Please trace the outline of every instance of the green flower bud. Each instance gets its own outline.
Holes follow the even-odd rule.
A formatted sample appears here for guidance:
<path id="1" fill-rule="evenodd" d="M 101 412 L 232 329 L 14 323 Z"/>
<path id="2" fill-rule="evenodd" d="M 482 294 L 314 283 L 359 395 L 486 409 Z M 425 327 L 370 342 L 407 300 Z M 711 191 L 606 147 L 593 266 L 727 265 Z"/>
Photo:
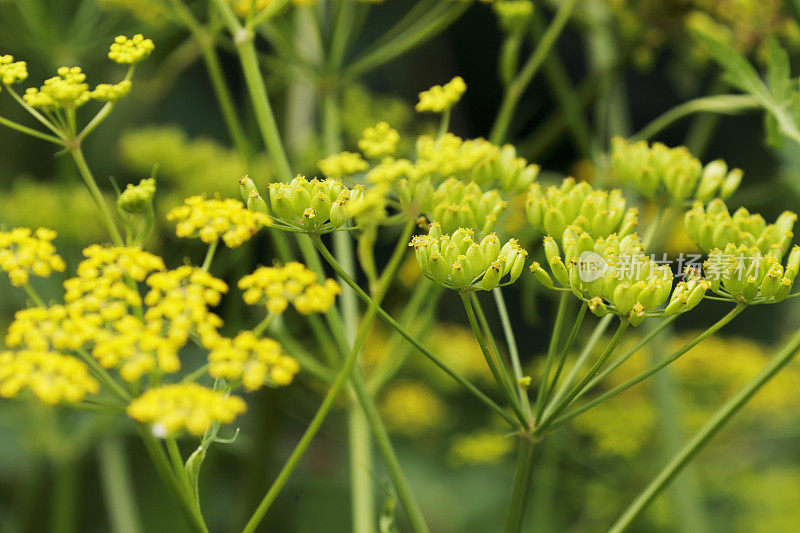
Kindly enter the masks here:
<path id="1" fill-rule="evenodd" d="M 794 246 L 789 255 L 785 271 L 785 276 L 793 282 L 800 268 L 800 246 Z"/>
<path id="2" fill-rule="evenodd" d="M 719 197 L 724 200 L 728 199 L 738 188 L 743 177 L 743 172 L 739 169 L 733 169 L 728 174 L 722 184 L 719 193 Z"/>
<path id="3" fill-rule="evenodd" d="M 628 319 L 631 325 L 635 327 L 639 325 L 644 320 L 645 316 L 645 309 L 642 304 L 637 302 L 633 307 L 631 311 L 628 316 Z"/>
<path id="4" fill-rule="evenodd" d="M 602 317 L 608 314 L 608 310 L 606 305 L 602 298 L 598 297 L 594 297 L 589 300 L 588 305 L 589 310 L 598 317 Z"/>
<path id="5" fill-rule="evenodd" d="M 491 290 L 497 287 L 502 276 L 502 265 L 500 261 L 494 261 L 486 271 L 481 282 L 483 290 Z"/>
<path id="6" fill-rule="evenodd" d="M 530 23 L 534 9 L 533 3 L 529 0 L 498 0 L 492 7 L 498 19 L 499 25 L 503 32 L 509 35 L 518 35 L 524 32 Z"/>
<path id="7" fill-rule="evenodd" d="M 251 211 L 266 214 L 268 213 L 268 211 L 266 203 L 256 190 L 247 199 L 247 209 Z"/>
<path id="8" fill-rule="evenodd" d="M 533 262 L 530 267 L 531 272 L 542 285 L 549 289 L 554 289 L 553 281 L 549 274 L 544 270 L 538 262 Z"/>
<path id="9" fill-rule="evenodd" d="M 308 232 L 323 233 L 334 231 L 344 225 L 348 218 L 347 205 L 354 193 L 353 199 L 363 197 L 363 191 L 357 191 L 353 193 L 338 181 L 330 179 L 322 180 L 315 179 L 309 180 L 302 176 L 298 176 L 289 182 L 273 183 L 269 185 L 269 204 L 274 216 L 286 224 Z"/>
<path id="10" fill-rule="evenodd" d="M 259 194 L 258 188 L 256 186 L 254 181 L 246 175 L 239 181 L 240 195 L 243 201 L 247 202 L 253 193 Z"/>
<path id="11" fill-rule="evenodd" d="M 151 210 L 156 188 L 155 178 L 147 178 L 142 180 L 136 185 L 128 184 L 117 200 L 117 207 L 128 214 L 145 213 Z"/>

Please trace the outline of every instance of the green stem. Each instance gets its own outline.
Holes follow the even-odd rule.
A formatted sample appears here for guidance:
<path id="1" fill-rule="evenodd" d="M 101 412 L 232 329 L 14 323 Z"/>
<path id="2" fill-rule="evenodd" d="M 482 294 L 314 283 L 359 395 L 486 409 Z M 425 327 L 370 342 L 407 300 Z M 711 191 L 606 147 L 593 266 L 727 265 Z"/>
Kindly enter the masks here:
<path id="1" fill-rule="evenodd" d="M 597 405 L 610 398 L 637 384 L 676 360 L 691 349 L 716 332 L 726 325 L 746 308 L 742 305 L 738 305 L 717 322 L 667 358 L 656 365 L 610 390 L 583 406 L 555 420 L 552 425 L 553 429 L 557 427 Z"/>
<path id="2" fill-rule="evenodd" d="M 620 533 L 627 529 L 641 513 L 661 492 L 689 462 L 762 387 L 767 383 L 785 366 L 793 359 L 800 347 L 800 331 L 797 331 L 787 343 L 759 373 L 743 387 L 721 408 L 712 416 L 706 424 L 662 470 L 658 475 L 638 496 L 611 527 L 608 533 Z"/>
<path id="3" fill-rule="evenodd" d="M 514 393 L 517 385 L 509 372 L 499 349 L 497 343 L 489 325 L 477 294 L 473 292 L 470 295 L 470 300 L 476 316 L 480 325 L 483 336 L 490 353 L 497 364 L 502 377 L 510 394 L 510 401 L 514 402 L 521 411 L 521 403 Z"/>
<path id="4" fill-rule="evenodd" d="M 501 288 L 497 287 L 492 291 L 498 311 L 504 333 L 515 378 L 522 407 L 527 419 L 531 419 L 532 411 L 526 388 L 522 381 L 524 377 L 521 364 L 516 340 L 503 296 Z"/>
<path id="5" fill-rule="evenodd" d="M 520 449 L 519 449 L 511 500 L 509 506 L 505 530 L 506 533 L 518 533 L 522 531 L 525 513 L 527 509 L 527 504 L 531 485 L 534 462 L 534 455 L 536 446 L 536 442 L 529 435 L 522 435 L 520 438 Z"/>
<path id="6" fill-rule="evenodd" d="M 545 404 L 546 391 L 545 387 L 550 375 L 552 365 L 555 360 L 568 306 L 568 302 L 570 297 L 570 293 L 564 291 L 560 296 L 556 318 L 554 326 L 552 330 L 549 346 L 538 394 L 536 400 L 535 409 L 536 421 L 540 421 Z"/>
<path id="7" fill-rule="evenodd" d="M 582 301 L 578 315 L 574 323 L 564 347 L 560 352 L 558 366 L 553 376 L 549 381 L 549 384 L 546 383 L 546 388 L 543 393 L 545 398 L 545 405 L 549 404 L 550 398 L 557 385 L 569 354 L 578 335 L 588 308 L 588 304 Z"/>
<path id="8" fill-rule="evenodd" d="M 376 312 L 384 321 L 437 366 L 463 386 L 478 399 L 514 427 L 520 425 L 499 406 L 473 385 L 437 357 L 417 340 L 414 335 L 410 333 L 384 310 L 378 306 Z M 330 252 L 318 237 L 314 237 L 312 241 L 323 257 L 341 277 L 345 283 L 351 287 L 359 298 L 369 305 L 373 301 L 342 268 Z"/>
<path id="9" fill-rule="evenodd" d="M 118 437 L 111 437 L 101 441 L 98 446 L 98 454 L 103 492 L 112 530 L 116 533 L 138 533 L 142 531 L 137 508 L 134 488 L 131 482 L 130 470 L 125 453 L 123 441 Z"/>
<path id="10" fill-rule="evenodd" d="M 201 269 L 207 273 L 209 270 L 219 243 L 218 239 L 209 244 Z"/>
<path id="11" fill-rule="evenodd" d="M 490 135 L 490 141 L 496 144 L 501 144 L 505 141 L 517 104 L 538 70 L 556 42 L 577 3 L 577 0 L 565 0 L 560 3 L 557 12 L 550 25 L 542 36 L 532 54 L 520 70 L 519 74 L 507 87 L 496 119 Z"/>
<path id="12" fill-rule="evenodd" d="M 54 533 L 72 533 L 76 531 L 77 505 L 77 499 L 78 493 L 76 485 L 78 480 L 77 461 L 72 457 L 55 460 L 54 467 L 53 501 L 50 531 Z"/>
<path id="13" fill-rule="evenodd" d="M 79 144 L 69 150 L 82 177 L 91 195 L 99 209 L 113 241 L 116 246 L 124 246 L 124 242 L 111 212 L 89 168 Z"/>
<path id="14" fill-rule="evenodd" d="M 65 133 L 60 130 L 54 124 L 35 109 L 26 103 L 12 87 L 8 85 L 4 85 L 5 88 L 12 97 L 29 113 L 52 132 L 57 138 L 61 139 L 62 143 L 66 140 Z"/>
<path id="15" fill-rule="evenodd" d="M 64 144 L 61 139 L 52 135 L 41 132 L 0 116 L 0 124 L 23 133 L 61 146 Z"/>

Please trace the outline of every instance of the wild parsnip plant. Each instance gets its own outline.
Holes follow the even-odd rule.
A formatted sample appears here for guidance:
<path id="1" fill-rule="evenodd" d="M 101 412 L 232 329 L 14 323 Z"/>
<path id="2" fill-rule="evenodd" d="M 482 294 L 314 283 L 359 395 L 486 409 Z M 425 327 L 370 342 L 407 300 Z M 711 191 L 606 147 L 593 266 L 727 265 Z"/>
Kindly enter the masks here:
<path id="1" fill-rule="evenodd" d="M 423 506 L 405 474 L 375 400 L 410 356 L 427 358 L 503 426 L 507 439 L 484 433 L 458 441 L 454 457 L 500 456 L 512 445 L 518 450 L 514 481 L 509 488 L 506 532 L 523 531 L 539 447 L 560 427 L 666 368 L 755 305 L 778 304 L 799 294 L 793 288 L 800 264 L 800 247 L 792 246 L 796 214 L 787 210 L 770 223 L 761 215 L 726 204 L 743 181 L 743 172 L 720 160 L 703 163 L 686 147 L 647 142 L 650 136 L 683 115 L 696 111 L 734 112 L 759 106 L 767 110 L 773 140 L 797 141 L 796 88 L 789 88 L 788 62 L 776 41 L 766 44 L 772 61 L 766 85 L 742 56 L 697 29 L 734 84 L 752 95 L 717 95 L 662 116 L 637 135 L 585 140 L 585 122 L 576 111 L 573 87 L 562 87 L 563 119 L 604 177 L 591 183 L 570 177 L 556 181 L 506 140 L 520 100 L 541 66 L 562 86 L 553 45 L 580 3 L 562 0 L 547 27 L 539 13 L 544 7 L 527 0 L 490 0 L 503 38 L 498 68 L 505 95 L 488 138 L 463 139 L 450 129 L 452 111 L 475 82 L 458 76 L 420 92 L 415 111 L 438 120 L 438 127 L 418 134 L 384 120 L 371 123 L 351 146 L 343 142 L 343 91 L 348 85 L 441 32 L 475 2 L 467 0 L 420 0 L 384 35 L 364 51 L 350 51 L 373 0 L 113 1 L 145 19 L 152 16 L 189 33 L 205 64 L 227 129 L 248 174 L 217 176 L 241 197 L 222 197 L 211 190 L 187 197 L 166 211 L 165 222 L 178 239 L 201 242 L 206 255 L 181 262 L 154 248 L 159 178 L 147 178 L 118 191 L 113 205 L 103 193 L 82 150 L 109 115 L 137 87 L 134 70 L 157 46 L 142 34 L 116 37 L 107 58 L 123 67 L 119 81 L 91 86 L 80 66 L 63 66 L 39 87 L 17 89 L 28 81 L 27 63 L 9 55 L 0 56 L 1 95 L 14 99 L 30 116 L 30 125 L 0 116 L 1 125 L 50 143 L 73 160 L 108 231 L 108 239 L 86 244 L 78 264 L 68 264 L 59 254 L 57 233 L 45 227 L 0 227 L 0 267 L 13 287 L 26 291 L 28 306 L 15 312 L 0 353 L 0 397 L 56 405 L 122 418 L 136 427 L 155 468 L 193 531 L 208 531 L 200 495 L 222 489 L 201 484 L 202 467 L 210 447 L 238 438 L 237 421 L 255 390 L 288 387 L 311 377 L 324 395 L 307 428 L 242 528 L 254 532 L 269 521 L 269 511 L 333 409 L 345 401 L 348 417 L 353 531 L 392 531 L 396 526 L 391 510 L 379 513 L 371 470 L 374 444 L 411 531 L 429 531 Z M 276 122 L 263 66 L 278 62 L 315 79 L 321 156 L 312 172 L 286 150 L 287 140 Z M 491 377 L 491 390 L 483 390 L 427 345 L 414 319 L 431 315 L 449 291 L 456 294 Z M 706 443 L 800 348 L 800 335 L 794 334 L 767 367 L 725 405 L 622 515 L 612 530 L 623 531 Z M 557 301 L 548 349 L 538 372 L 531 372 L 515 341 L 526 334 L 525 323 L 509 315 L 503 291 L 523 278 Z M 669 353 L 608 389 L 602 385 L 624 363 L 655 342 L 684 314 L 708 313 L 708 301 L 725 302 L 728 312 Z M 219 49 L 229 49 L 239 61 L 252 117 L 268 156 L 269 177 L 253 171 L 261 168 L 219 60 Z M 230 281 L 215 276 L 216 258 L 244 247 L 266 248 L 267 262 Z M 704 255 L 681 260 L 678 268 L 655 255 L 671 222 L 677 220 Z M 412 253 L 419 275 L 402 316 L 393 316 L 384 304 Z M 393 332 L 382 359 L 368 366 L 362 353 L 369 337 L 378 331 L 378 319 Z M 257 319 L 247 323 L 220 317 L 223 298 L 241 301 Z M 38 280 L 66 271 L 62 293 L 40 293 Z M 295 33 L 320 45 L 312 51 L 294 47 Z M 187 365 L 187 351 L 200 350 L 202 364 Z M 307 328 L 309 339 L 298 339 L 290 323 Z M 523 58 L 528 38 L 534 45 L 529 57 Z M 496 332 L 490 317 L 497 315 L 502 329 Z M 630 333 L 643 330 L 630 347 Z"/>

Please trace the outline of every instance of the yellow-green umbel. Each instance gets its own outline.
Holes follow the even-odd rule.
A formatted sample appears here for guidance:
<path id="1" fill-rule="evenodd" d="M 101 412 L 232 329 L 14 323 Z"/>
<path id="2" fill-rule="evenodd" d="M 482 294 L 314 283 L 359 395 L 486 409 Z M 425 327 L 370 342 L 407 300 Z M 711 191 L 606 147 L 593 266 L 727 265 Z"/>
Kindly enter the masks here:
<path id="1" fill-rule="evenodd" d="M 346 205 L 351 199 L 353 192 L 337 180 L 329 179 L 323 180 L 313 179 L 309 180 L 302 176 L 298 176 L 287 183 L 282 182 L 269 184 L 269 194 L 270 206 L 273 216 L 286 224 L 301 230 L 316 233 L 323 233 L 333 231 L 342 227 L 347 219 Z"/>
<path id="2" fill-rule="evenodd" d="M 470 228 L 485 234 L 491 231 L 497 223 L 499 215 L 506 209 L 506 202 L 502 200 L 498 191 L 493 189 L 485 192 L 474 182 L 467 183 L 454 178 L 450 178 L 440 185 L 433 194 L 429 207 L 423 206 L 430 219 L 439 223 L 443 233 L 451 233 L 460 228 Z"/>

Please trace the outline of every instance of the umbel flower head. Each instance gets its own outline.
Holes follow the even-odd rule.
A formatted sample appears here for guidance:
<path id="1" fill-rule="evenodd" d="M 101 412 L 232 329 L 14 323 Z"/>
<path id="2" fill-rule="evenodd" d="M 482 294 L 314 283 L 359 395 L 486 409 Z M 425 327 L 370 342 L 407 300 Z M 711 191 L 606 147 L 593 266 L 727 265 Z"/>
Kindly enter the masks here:
<path id="1" fill-rule="evenodd" d="M 684 217 L 684 225 L 689 236 L 700 248 L 707 252 L 717 249 L 724 250 L 728 244 L 742 245 L 746 247 L 756 247 L 763 254 L 773 255 L 778 259 L 782 258 L 789 246 L 793 237 L 792 228 L 797 218 L 797 214 L 787 211 L 783 212 L 773 224 L 768 224 L 760 214 L 751 214 L 745 207 L 740 207 L 731 215 L 725 203 L 719 199 L 714 199 L 706 206 L 697 201 Z"/>
<path id="2" fill-rule="evenodd" d="M 734 169 L 728 172 L 725 163 L 718 160 L 708 164 L 705 170 L 699 160 L 693 157 L 686 147 L 670 148 L 660 143 L 649 145 L 644 141 L 631 143 L 620 137 L 612 139 L 612 150 L 611 159 L 613 172 L 622 183 L 635 189 L 649 199 L 665 198 L 674 203 L 680 203 L 692 197 L 705 201 L 716 195 L 724 199 L 733 194 L 737 188 L 742 178 L 742 170 Z"/>
<path id="3" fill-rule="evenodd" d="M 283 313 L 290 303 L 302 314 L 327 312 L 334 303 L 336 295 L 341 294 L 341 287 L 332 279 L 327 279 L 321 284 L 317 282 L 318 278 L 316 273 L 306 268 L 303 264 L 296 262 L 289 262 L 283 266 L 265 267 L 259 267 L 253 273 L 242 278 L 237 285 L 244 291 L 243 298 L 245 302 L 251 305 L 261 303 L 265 304 L 269 313 L 276 314 Z"/>
<path id="4" fill-rule="evenodd" d="M 332 179 L 321 180 L 315 179 L 308 180 L 302 176 L 297 176 L 290 182 L 270 183 L 269 188 L 269 194 L 270 206 L 272 214 L 283 223 L 303 231 L 319 233 L 330 232 L 342 227 L 347 220 L 347 212 L 346 205 L 351 199 L 353 192 L 343 185 L 340 181 Z"/>
<path id="5" fill-rule="evenodd" d="M 57 72 L 57 76 L 47 79 L 40 88 L 29 87 L 23 96 L 26 103 L 33 107 L 47 110 L 72 109 L 82 106 L 90 100 L 91 96 L 89 85 L 85 82 L 86 76 L 79 67 L 60 67 Z"/>
<path id="6" fill-rule="evenodd" d="M 5 55 L 0 55 L 0 82 L 4 85 L 11 85 L 20 81 L 26 80 L 28 76 L 27 65 L 25 61 L 16 61 L 15 63 L 13 56 L 7 54 Z"/>
<path id="7" fill-rule="evenodd" d="M 466 85 L 464 81 L 460 76 L 456 76 L 449 82 L 442 86 L 436 85 L 425 91 L 419 93 L 419 101 L 414 108 L 419 112 L 426 112 L 441 113 L 448 110 L 459 101 L 462 95 L 466 90 Z"/>
<path id="8" fill-rule="evenodd" d="M 543 187 L 535 182 L 529 190 L 526 201 L 526 210 L 529 222 L 536 231 L 560 239 L 567 226 L 577 226 L 594 238 L 605 237 L 615 233 L 620 239 L 633 232 L 638 222 L 638 211 L 634 208 L 626 209 L 626 200 L 620 190 L 607 191 L 602 189 L 594 189 L 586 182 L 577 182 L 572 178 L 567 178 L 558 186 Z"/>
<path id="9" fill-rule="evenodd" d="M 172 209 L 167 215 L 167 219 L 171 221 L 178 221 L 176 228 L 177 237 L 191 237 L 198 236 L 203 242 L 210 244 L 220 239 L 231 249 L 239 246 L 248 240 L 263 226 L 268 226 L 271 222 L 268 216 L 262 213 L 247 210 L 240 201 L 232 199 L 209 199 L 202 195 L 185 198 L 184 205 Z"/>
<path id="10" fill-rule="evenodd" d="M 318 161 L 317 165 L 323 173 L 330 178 L 340 179 L 367 170 L 369 165 L 359 154 L 351 152 L 343 151 Z"/>
<path id="11" fill-rule="evenodd" d="M 31 273 L 40 277 L 48 277 L 54 271 L 60 272 L 65 270 L 65 264 L 62 258 L 57 254 L 56 249 L 52 242 L 56 236 L 56 232 L 44 228 L 40 228 L 33 232 L 28 228 L 19 227 L 8 231 L 0 231 L 0 268 L 8 274 L 12 285 L 21 286 L 27 284 Z"/>
<path id="12" fill-rule="evenodd" d="M 5 351 L 0 354 L 0 396 L 7 398 L 17 397 L 23 389 L 28 389 L 45 404 L 52 405 L 63 401 L 78 402 L 88 395 L 97 393 L 99 389 L 98 383 L 90 376 L 86 364 L 74 357 L 47 350 L 23 349 L 18 351 Z"/>
<path id="13" fill-rule="evenodd" d="M 154 178 L 146 178 L 141 180 L 138 184 L 128 184 L 125 189 L 119 196 L 117 200 L 117 206 L 121 210 L 131 214 L 145 212 L 152 208 L 152 204 L 156 189 L 156 183 Z"/>
<path id="14" fill-rule="evenodd" d="M 279 343 L 271 339 L 259 338 L 251 331 L 246 331 L 239 334 L 233 339 L 223 338 L 211 351 L 208 356 L 209 366 L 209 373 L 212 377 L 225 379 L 229 381 L 241 380 L 243 387 L 248 391 L 254 391 L 266 385 L 273 386 L 284 386 L 290 384 L 300 367 L 296 360 L 286 355 Z"/>
<path id="15" fill-rule="evenodd" d="M 137 34 L 130 38 L 123 35 L 117 36 L 114 42 L 110 46 L 110 50 L 108 54 L 109 59 L 120 64 L 134 65 L 147 58 L 151 53 L 155 47 L 153 41 L 145 38 L 141 34 Z"/>
<path id="16" fill-rule="evenodd" d="M 521 273 L 528 253 L 512 238 L 502 246 L 498 237 L 493 233 L 486 236 L 479 242 L 474 241 L 472 230 L 461 228 L 450 234 L 442 234 L 439 224 L 432 222 L 428 235 L 417 235 L 412 239 L 410 244 L 415 250 L 417 261 L 423 273 L 431 279 L 444 286 L 458 291 L 477 290 L 489 290 L 514 283 Z"/>
<path id="17" fill-rule="evenodd" d="M 659 265 L 643 254 L 643 249 L 637 234 L 633 233 L 621 238 L 614 234 L 607 237 L 593 238 L 579 227 L 571 226 L 564 231 L 562 241 L 563 256 L 555 239 L 549 235 L 544 238 L 545 255 L 553 278 L 535 261 L 531 266 L 531 271 L 543 285 L 555 289 L 554 278 L 560 289 L 569 289 L 580 299 L 586 302 L 593 313 L 599 316 L 613 313 L 630 321 L 631 325 L 636 326 L 649 314 L 659 314 L 657 309 L 666 302 L 672 288 L 673 275 L 668 265 Z M 693 299 L 682 307 L 680 311 L 687 311 L 700 302 Z"/>
<path id="18" fill-rule="evenodd" d="M 764 254 L 758 246 L 749 246 L 741 244 L 728 243 L 725 248 L 712 250 L 704 264 L 704 275 L 709 281 L 714 292 L 739 303 L 753 304 L 778 302 L 786 298 L 790 292 L 800 266 L 800 247 L 795 246 L 790 254 L 785 269 L 781 263 L 782 254 L 778 256 L 778 249 L 774 247 L 771 253 Z"/>
<path id="19" fill-rule="evenodd" d="M 430 177 L 437 182 L 451 177 L 455 177 L 467 180 L 472 179 L 471 172 L 482 163 L 494 161 L 499 152 L 499 147 L 482 138 L 464 140 L 450 133 L 446 134 L 440 138 L 424 135 L 417 137 L 416 148 L 417 159 L 415 163 L 417 178 Z"/>
<path id="20" fill-rule="evenodd" d="M 125 315 L 109 328 L 103 329 L 96 339 L 91 354 L 105 368 L 117 368 L 122 378 L 128 382 L 136 382 L 143 376 L 156 371 L 160 373 L 173 373 L 180 370 L 180 360 L 178 356 L 180 345 L 164 337 L 161 324 L 157 322 L 145 323 L 131 315 Z"/>
<path id="21" fill-rule="evenodd" d="M 366 128 L 363 132 L 361 138 L 358 142 L 359 149 L 369 158 L 379 158 L 391 155 L 396 151 L 400 138 L 399 133 L 390 126 L 388 122 L 382 121 L 371 127 Z"/>
<path id="22" fill-rule="evenodd" d="M 484 234 L 490 232 L 497 224 L 499 215 L 506 209 L 507 203 L 502 200 L 497 190 L 491 190 L 483 192 L 479 186 L 473 182 L 466 183 L 455 178 L 450 178 L 441 184 L 432 195 L 430 206 L 421 206 L 432 221 L 438 222 L 442 233 L 449 234 L 460 228 L 469 228 Z"/>
<path id="23" fill-rule="evenodd" d="M 493 156 L 478 162 L 471 170 L 469 177 L 483 188 L 496 187 L 508 194 L 517 194 L 528 188 L 536 179 L 540 170 L 539 165 L 529 163 L 523 157 L 518 157 L 515 147 L 511 145 L 506 145 L 495 152 Z"/>
<path id="24" fill-rule="evenodd" d="M 127 79 L 115 84 L 98 84 L 96 88 L 90 94 L 91 98 L 101 102 L 115 102 L 127 96 L 131 90 L 132 82 Z"/>
<path id="25" fill-rule="evenodd" d="M 212 390 L 192 382 L 166 385 L 150 389 L 132 401 L 127 408 L 128 415 L 139 422 L 150 424 L 155 435 L 161 437 L 171 436 L 186 431 L 197 436 L 202 436 L 214 423 L 229 424 L 239 415 L 245 412 L 246 404 L 240 397 L 227 395 L 223 392 Z"/>

